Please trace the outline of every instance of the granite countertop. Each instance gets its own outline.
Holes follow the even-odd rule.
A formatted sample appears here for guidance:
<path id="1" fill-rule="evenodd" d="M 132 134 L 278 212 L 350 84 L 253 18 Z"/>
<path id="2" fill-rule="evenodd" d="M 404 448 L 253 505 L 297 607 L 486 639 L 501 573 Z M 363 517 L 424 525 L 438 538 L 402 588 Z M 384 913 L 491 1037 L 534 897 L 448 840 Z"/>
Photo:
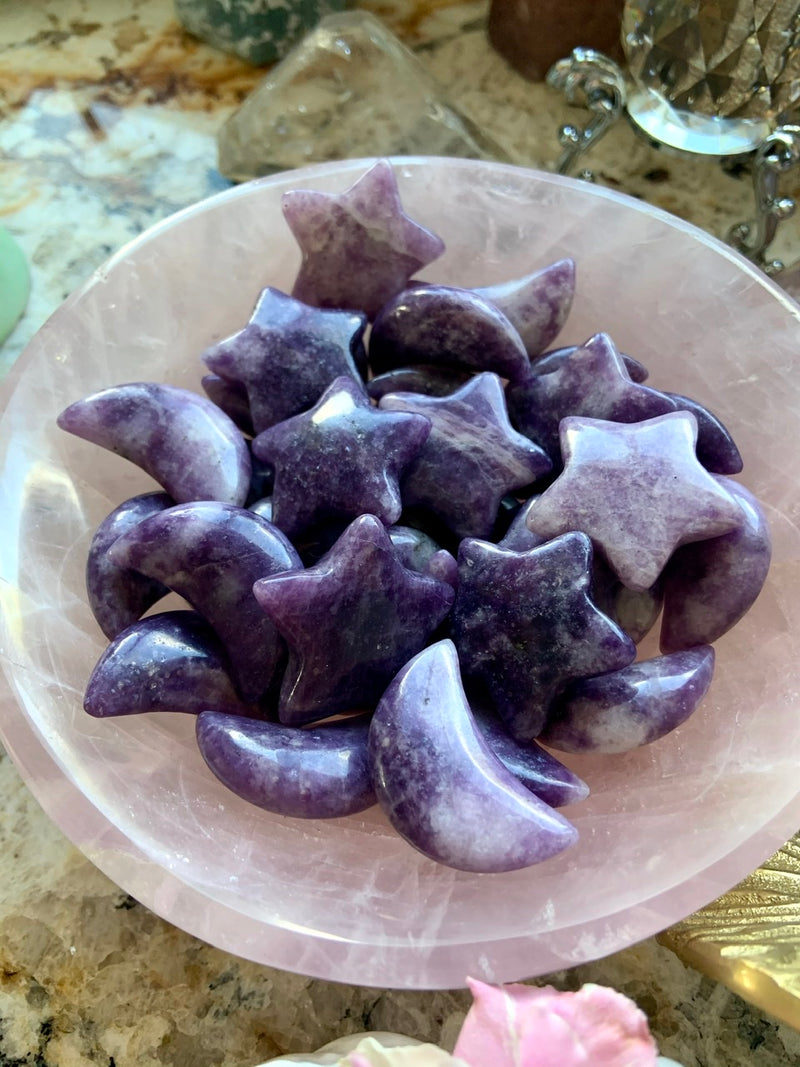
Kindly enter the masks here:
<path id="1" fill-rule="evenodd" d="M 340 1034 L 367 1029 L 391 1030 L 451 1045 L 469 1001 L 466 992 L 402 992 L 353 987 L 289 974 L 232 957 L 168 925 L 110 882 L 71 845 L 45 816 L 0 748 L 0 849 L 4 858 L 0 908 L 0 1065 L 148 1067 L 159 1064 L 191 1067 L 249 1067 L 283 1051 L 309 1050 Z M 27 5 L 7 5 L 0 29 L 0 220 L 23 248 L 32 269 L 32 292 L 27 312 L 0 352 L 0 368 L 7 369 L 52 310 L 112 252 L 153 222 L 228 185 L 216 169 L 215 133 L 263 74 L 183 34 L 166 0 L 138 0 L 122 7 L 113 0 L 39 0 Z M 653 938 L 608 958 L 547 977 L 559 988 L 575 988 L 587 981 L 609 984 L 633 997 L 647 1013 L 662 1052 L 690 1067 L 774 1066 L 800 1062 L 800 1035 L 686 965 Z M 484 3 L 450 5 L 436 0 L 375 0 L 367 5 L 405 38 L 466 114 L 490 132 L 515 162 L 551 169 L 559 151 L 554 130 L 573 115 L 555 92 L 520 79 L 486 43 Z M 753 213 L 749 179 L 712 161 L 674 159 L 643 143 L 622 122 L 597 149 L 590 162 L 600 182 L 631 193 L 719 234 Z M 791 260 L 800 257 L 800 239 L 786 231 L 773 250 Z"/>

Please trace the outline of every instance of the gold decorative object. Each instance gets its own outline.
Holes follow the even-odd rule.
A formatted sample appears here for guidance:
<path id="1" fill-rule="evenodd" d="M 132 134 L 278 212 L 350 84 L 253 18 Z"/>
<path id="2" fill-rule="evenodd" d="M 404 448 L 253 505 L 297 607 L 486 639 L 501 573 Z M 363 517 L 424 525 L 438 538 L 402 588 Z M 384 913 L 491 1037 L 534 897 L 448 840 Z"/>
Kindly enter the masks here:
<path id="1" fill-rule="evenodd" d="M 712 978 L 723 982 L 746 999 L 790 1025 L 800 1029 L 800 837 L 800 832 L 757 870 L 729 892 L 659 936 L 659 942 L 671 949 L 684 961 Z"/>

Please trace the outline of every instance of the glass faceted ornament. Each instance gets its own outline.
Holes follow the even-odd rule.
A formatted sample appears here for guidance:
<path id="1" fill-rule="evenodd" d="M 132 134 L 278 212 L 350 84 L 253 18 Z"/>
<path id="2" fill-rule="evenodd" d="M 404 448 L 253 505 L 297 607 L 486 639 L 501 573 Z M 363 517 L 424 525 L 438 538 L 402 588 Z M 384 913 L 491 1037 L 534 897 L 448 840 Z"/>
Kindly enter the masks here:
<path id="1" fill-rule="evenodd" d="M 628 110 L 635 123 L 656 140 L 673 147 L 702 154 L 729 155 L 753 150 L 800 98 L 800 4 L 795 0 L 627 0 L 623 16 L 623 45 L 635 87 L 628 101 Z"/>

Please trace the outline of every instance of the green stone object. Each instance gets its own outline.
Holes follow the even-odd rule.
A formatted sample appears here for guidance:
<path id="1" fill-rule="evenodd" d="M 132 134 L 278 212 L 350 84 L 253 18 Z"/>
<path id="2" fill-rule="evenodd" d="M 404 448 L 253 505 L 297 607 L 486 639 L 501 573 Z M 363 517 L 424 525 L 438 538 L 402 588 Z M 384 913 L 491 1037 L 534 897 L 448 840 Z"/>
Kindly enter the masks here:
<path id="1" fill-rule="evenodd" d="M 187 30 L 213 46 L 232 53 L 255 65 L 269 64 L 283 57 L 300 37 L 318 23 L 325 15 L 341 10 L 346 6 L 347 0 L 175 0 L 176 14 Z"/>
<path id="2" fill-rule="evenodd" d="M 27 303 L 30 290 L 30 278 L 27 264 L 23 252 L 7 231 L 0 226 L 0 344 L 8 337 L 22 314 Z"/>

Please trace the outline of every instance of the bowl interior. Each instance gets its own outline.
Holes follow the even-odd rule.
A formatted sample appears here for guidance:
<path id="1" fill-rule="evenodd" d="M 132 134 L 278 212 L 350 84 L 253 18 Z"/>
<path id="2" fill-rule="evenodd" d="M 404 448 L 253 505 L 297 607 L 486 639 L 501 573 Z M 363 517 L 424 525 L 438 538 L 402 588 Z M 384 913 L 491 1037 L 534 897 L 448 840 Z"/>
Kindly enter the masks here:
<path id="1" fill-rule="evenodd" d="M 746 458 L 741 480 L 763 501 L 773 528 L 774 558 L 766 589 L 745 619 L 718 643 L 715 679 L 706 701 L 686 724 L 661 741 L 626 755 L 566 758 L 591 786 L 590 799 L 566 812 L 581 832 L 579 845 L 538 867 L 503 875 L 469 875 L 434 865 L 399 839 L 377 809 L 343 820 L 305 822 L 274 816 L 241 802 L 214 780 L 195 748 L 193 719 L 168 715 L 97 721 L 82 712 L 82 691 L 105 642 L 87 608 L 82 581 L 86 552 L 95 525 L 124 498 L 153 487 L 148 477 L 117 457 L 57 430 L 54 417 L 69 402 L 108 385 L 135 380 L 164 381 L 200 390 L 200 351 L 243 325 L 265 284 L 290 290 L 300 256 L 279 208 L 285 188 L 344 189 L 366 169 L 365 162 L 330 164 L 242 186 L 169 219 L 115 256 L 37 335 L 7 383 L 0 433 L 4 527 L 0 540 L 3 615 L 2 656 L 8 687 L 0 715 L 3 738 L 39 800 L 86 854 L 143 903 L 196 935 L 244 956 L 309 974 L 381 986 L 458 986 L 468 974 L 496 981 L 535 975 L 602 955 L 664 927 L 731 886 L 797 829 L 800 746 L 800 499 L 796 469 L 800 392 L 796 363 L 800 309 L 744 260 L 698 231 L 627 198 L 557 177 L 471 161 L 402 160 L 395 166 L 406 211 L 445 238 L 447 253 L 424 272 L 426 279 L 470 286 L 504 280 L 570 255 L 578 265 L 577 301 L 559 343 L 579 343 L 601 329 L 650 369 L 650 385 L 694 396 L 722 417 Z"/>

